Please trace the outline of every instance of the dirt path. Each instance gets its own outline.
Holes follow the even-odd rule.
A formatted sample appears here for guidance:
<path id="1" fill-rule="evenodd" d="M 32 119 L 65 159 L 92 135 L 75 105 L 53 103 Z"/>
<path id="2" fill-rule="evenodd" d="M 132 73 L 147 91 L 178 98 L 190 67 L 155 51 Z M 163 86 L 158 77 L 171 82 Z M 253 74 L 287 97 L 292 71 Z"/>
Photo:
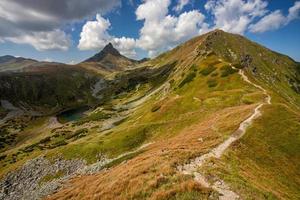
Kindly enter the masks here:
<path id="1" fill-rule="evenodd" d="M 238 129 L 227 139 L 222 143 L 213 149 L 208 153 L 194 159 L 188 164 L 178 167 L 178 169 L 181 173 L 190 175 L 194 175 L 194 179 L 202 185 L 206 187 L 211 188 L 215 190 L 222 195 L 218 198 L 221 200 L 231 200 L 240 199 L 239 195 L 234 192 L 230 190 L 229 186 L 223 181 L 219 180 L 212 184 L 207 180 L 205 176 L 196 171 L 205 164 L 209 159 L 214 158 L 219 159 L 230 146 L 234 142 L 241 138 L 245 134 L 247 129 L 253 122 L 257 118 L 262 115 L 261 114 L 260 110 L 262 106 L 267 104 L 271 104 L 271 97 L 264 88 L 250 81 L 243 71 L 239 69 L 239 73 L 243 79 L 245 81 L 257 88 L 263 91 L 266 96 L 265 102 L 259 104 L 254 110 L 253 114 L 241 123 Z"/>

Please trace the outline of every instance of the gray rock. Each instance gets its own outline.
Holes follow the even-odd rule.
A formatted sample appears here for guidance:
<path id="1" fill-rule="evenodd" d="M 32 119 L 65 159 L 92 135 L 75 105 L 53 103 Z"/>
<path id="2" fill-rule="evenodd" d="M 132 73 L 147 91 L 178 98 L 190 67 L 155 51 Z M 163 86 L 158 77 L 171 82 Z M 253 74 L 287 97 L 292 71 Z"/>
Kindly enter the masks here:
<path id="1" fill-rule="evenodd" d="M 22 199 L 31 200 L 40 199 L 45 196 L 54 192 L 60 187 L 61 187 L 62 183 L 66 180 L 77 171 L 85 166 L 85 162 L 81 160 L 65 160 L 58 158 L 52 162 L 43 157 L 38 157 L 38 158 L 31 160 L 27 162 L 19 169 L 6 175 L 0 182 L 0 200 L 18 200 Z M 50 175 L 54 175 L 60 171 L 63 171 L 63 176 L 50 182 L 45 183 L 41 183 L 41 181 L 45 176 Z"/>

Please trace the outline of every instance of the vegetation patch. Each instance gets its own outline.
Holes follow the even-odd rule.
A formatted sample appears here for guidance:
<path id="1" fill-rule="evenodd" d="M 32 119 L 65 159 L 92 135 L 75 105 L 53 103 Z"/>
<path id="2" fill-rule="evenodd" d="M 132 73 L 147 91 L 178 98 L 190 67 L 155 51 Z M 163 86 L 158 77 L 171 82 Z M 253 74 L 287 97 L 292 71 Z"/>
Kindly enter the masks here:
<path id="1" fill-rule="evenodd" d="M 0 127 L 0 151 L 4 149 L 4 148 L 13 144 L 16 140 L 17 135 L 15 133 L 11 134 L 7 129 L 2 127 L 1 129 Z"/>
<path id="2" fill-rule="evenodd" d="M 88 116 L 85 117 L 81 119 L 77 122 L 74 124 L 78 125 L 81 125 L 88 122 L 93 121 L 99 121 L 111 118 L 111 114 L 106 113 L 101 111 L 95 113 L 93 113 Z"/>
<path id="3" fill-rule="evenodd" d="M 211 74 L 211 77 L 215 77 L 219 75 L 218 72 L 215 72 Z"/>
<path id="4" fill-rule="evenodd" d="M 57 173 L 53 174 L 48 174 L 41 179 L 39 183 L 41 185 L 44 183 L 50 182 L 56 179 L 58 179 L 64 176 L 65 172 L 61 170 L 60 169 Z"/>
<path id="5" fill-rule="evenodd" d="M 146 128 L 143 129 L 136 134 L 132 135 L 128 135 L 123 138 L 122 141 L 122 145 L 127 148 L 132 149 L 139 146 L 140 145 L 148 138 L 148 134 L 149 130 Z"/>
<path id="6" fill-rule="evenodd" d="M 217 69 L 215 66 L 209 65 L 211 66 L 208 66 L 201 70 L 200 73 L 201 74 L 204 76 L 207 76 L 213 72 Z"/>
<path id="7" fill-rule="evenodd" d="M 87 132 L 88 134 L 88 129 L 86 128 L 82 128 L 84 129 L 80 129 L 76 131 L 72 134 L 67 135 L 66 138 L 67 139 L 73 139 L 71 138 L 75 139 L 78 139 L 83 137 L 86 136 Z"/>
<path id="8" fill-rule="evenodd" d="M 212 88 L 217 86 L 218 84 L 218 82 L 214 79 L 209 79 L 207 82 L 208 87 Z"/>
<path id="9" fill-rule="evenodd" d="M 242 65 L 239 63 L 235 63 L 231 64 L 234 65 L 232 66 L 238 69 L 243 69 L 244 68 L 243 65 Z"/>
<path id="10" fill-rule="evenodd" d="M 225 67 L 224 65 L 221 69 L 221 77 L 226 77 L 230 75 L 238 72 L 238 70 L 231 67 L 232 66 L 227 65 Z"/>
<path id="11" fill-rule="evenodd" d="M 0 118 L 6 117 L 4 116 L 8 113 L 7 112 L 4 108 L 0 106 Z"/>
<path id="12" fill-rule="evenodd" d="M 161 106 L 162 105 L 155 105 L 151 108 L 151 112 L 155 112 L 159 110 L 160 110 Z"/>
<path id="13" fill-rule="evenodd" d="M 196 76 L 196 73 L 193 71 L 192 73 L 191 71 L 179 85 L 179 88 L 183 87 L 184 85 L 192 81 L 193 81 Z"/>

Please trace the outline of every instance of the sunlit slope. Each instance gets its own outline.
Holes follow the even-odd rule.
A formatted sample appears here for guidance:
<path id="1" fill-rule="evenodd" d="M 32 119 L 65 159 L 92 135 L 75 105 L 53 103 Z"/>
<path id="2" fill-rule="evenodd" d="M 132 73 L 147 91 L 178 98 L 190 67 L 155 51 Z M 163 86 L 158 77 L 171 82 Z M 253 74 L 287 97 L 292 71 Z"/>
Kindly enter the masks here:
<path id="1" fill-rule="evenodd" d="M 78 121 L 65 124 L 58 128 L 44 127 L 50 121 L 46 120 L 26 128 L 20 135 L 31 132 L 33 139 L 9 149 L 1 153 L 1 175 L 18 168 L 26 161 L 40 155 L 52 161 L 57 158 L 69 160 L 80 159 L 85 161 L 85 169 L 93 170 L 91 175 L 79 172 L 60 190 L 48 198 L 55 199 L 218 199 L 219 194 L 213 188 L 206 188 L 191 176 L 181 174 L 176 167 L 206 153 L 230 137 L 244 120 L 251 116 L 258 105 L 266 102 L 266 93 L 272 96 L 272 104 L 263 106 L 261 115 L 250 127 L 243 138 L 233 144 L 221 159 L 213 159 L 199 170 L 207 175 L 209 182 L 221 177 L 241 198 L 274 199 L 297 199 L 299 182 L 297 148 L 300 144 L 299 137 L 299 118 L 297 84 L 298 77 L 297 64 L 289 58 L 270 51 L 240 36 L 230 34 L 220 31 L 215 31 L 195 38 L 156 58 L 143 63 L 133 69 L 117 73 L 109 77 L 106 88 L 102 91 L 105 97 L 103 102 Z M 55 174 L 50 174 L 43 178 L 44 185 L 60 177 L 64 177 L 67 173 L 62 172 Z M 238 72 L 242 69 L 250 80 L 266 89 L 266 92 L 245 81 Z M 268 57 L 257 58 L 256 50 Z M 280 64 L 275 64 L 274 71 L 272 62 L 275 57 Z"/>
<path id="2" fill-rule="evenodd" d="M 284 166 L 293 169 L 299 168 L 295 151 L 291 146 L 299 146 L 298 133 L 299 120 L 294 120 L 298 115 L 292 115 L 289 106 L 297 107 L 299 96 L 295 87 L 298 79 L 297 63 L 287 57 L 273 52 L 240 36 L 230 34 L 219 31 L 215 31 L 187 42 L 153 60 L 143 64 L 158 67 L 168 63 L 177 62 L 174 71 L 161 91 L 155 95 L 128 117 L 125 121 L 110 132 L 108 136 L 109 142 L 103 137 L 91 139 L 93 145 L 97 146 L 97 141 L 101 138 L 105 147 L 104 150 L 113 156 L 119 154 L 143 143 L 154 142 L 145 152 L 126 163 L 121 164 L 95 176 L 91 176 L 73 180 L 71 187 L 63 190 L 52 198 L 84 197 L 92 199 L 94 195 L 108 199 L 195 199 L 213 197 L 215 192 L 203 188 L 193 181 L 191 177 L 184 178 L 175 170 L 176 165 L 207 151 L 222 141 L 238 127 L 239 123 L 253 112 L 254 106 L 265 100 L 265 95 L 258 89 L 244 82 L 238 73 L 238 68 L 246 71 L 249 78 L 264 87 L 273 97 L 273 104 L 263 108 L 263 117 L 257 121 L 240 142 L 250 142 L 248 138 L 255 138 L 256 143 L 244 147 L 234 143 L 233 148 L 235 153 L 225 154 L 226 159 L 211 161 L 217 163 L 216 168 L 200 169 L 208 172 L 213 171 L 212 177 L 219 176 L 231 185 L 242 197 L 249 198 L 254 195 L 259 199 L 272 198 L 286 198 L 297 199 L 297 191 L 299 176 L 295 170 L 285 170 L 284 181 L 280 174 L 283 163 L 274 161 L 278 156 L 278 160 L 284 160 Z M 280 116 L 286 110 L 286 118 L 290 120 L 290 129 L 280 128 L 275 131 L 269 130 L 274 124 L 283 123 L 281 119 L 271 114 Z M 265 145 L 273 149 L 266 158 L 265 151 L 255 149 Z M 261 170 L 270 175 L 261 183 L 261 176 L 257 173 Z M 269 159 L 270 166 L 265 166 L 259 158 Z M 261 124 L 258 130 L 252 131 L 258 124 L 269 117 L 268 122 Z M 246 156 L 253 161 L 249 163 L 243 160 Z M 239 165 L 246 166 L 251 169 L 239 169 Z M 236 164 L 233 160 L 242 160 L 240 164 Z M 144 183 L 137 188 L 133 186 L 140 183 Z M 80 151 L 81 142 L 76 150 Z M 92 182 L 92 187 L 85 184 Z M 116 181 L 118 185 L 110 185 Z M 246 175 L 252 173 L 252 178 Z M 276 134 L 274 138 L 271 133 Z M 251 152 L 257 156 L 252 156 Z"/>

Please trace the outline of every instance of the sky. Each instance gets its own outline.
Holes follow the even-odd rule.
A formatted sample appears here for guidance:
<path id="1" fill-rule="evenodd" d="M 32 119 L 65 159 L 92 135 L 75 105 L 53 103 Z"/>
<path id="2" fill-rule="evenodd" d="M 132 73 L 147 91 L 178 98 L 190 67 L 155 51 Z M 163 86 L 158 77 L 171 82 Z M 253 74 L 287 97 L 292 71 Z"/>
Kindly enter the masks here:
<path id="1" fill-rule="evenodd" d="M 100 51 L 109 41 L 123 54 L 131 58 L 138 59 L 146 57 L 154 57 L 165 51 L 173 48 L 179 44 L 197 36 L 218 28 L 225 31 L 243 35 L 275 51 L 288 55 L 296 61 L 300 61 L 300 0 L 175 0 L 83 0 L 0 0 L 0 55 L 12 55 L 36 59 L 42 61 L 53 61 L 74 64 L 82 61 Z"/>

